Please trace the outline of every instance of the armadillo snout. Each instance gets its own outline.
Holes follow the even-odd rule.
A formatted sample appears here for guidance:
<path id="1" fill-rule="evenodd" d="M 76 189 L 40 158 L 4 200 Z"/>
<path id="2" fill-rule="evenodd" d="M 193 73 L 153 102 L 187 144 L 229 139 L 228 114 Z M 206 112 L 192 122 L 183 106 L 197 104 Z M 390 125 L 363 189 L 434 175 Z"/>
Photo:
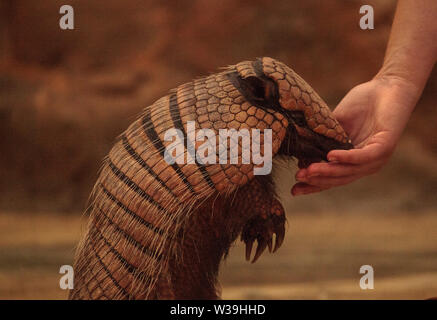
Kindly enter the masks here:
<path id="1" fill-rule="evenodd" d="M 313 89 L 296 73 L 288 66 L 272 58 L 265 57 L 257 60 L 255 64 L 264 75 L 275 82 L 277 88 L 279 105 L 288 121 L 287 136 L 281 145 L 280 153 L 285 155 L 294 156 L 299 159 L 302 166 L 307 166 L 311 163 L 325 160 L 328 152 L 335 149 L 351 149 L 353 146 L 348 136 L 327 105 Z"/>

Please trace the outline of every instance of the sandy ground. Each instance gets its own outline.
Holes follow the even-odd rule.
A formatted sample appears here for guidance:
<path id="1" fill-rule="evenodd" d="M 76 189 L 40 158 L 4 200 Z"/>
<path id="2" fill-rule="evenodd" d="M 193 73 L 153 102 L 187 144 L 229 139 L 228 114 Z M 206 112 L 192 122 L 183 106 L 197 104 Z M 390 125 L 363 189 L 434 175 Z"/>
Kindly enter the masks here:
<path id="1" fill-rule="evenodd" d="M 244 246 L 237 242 L 221 270 L 222 296 L 226 299 L 403 299 L 421 299 L 437 296 L 437 212 L 405 213 L 386 213 L 362 215 L 325 213 L 317 215 L 289 214 L 288 232 L 283 247 L 275 254 L 265 253 L 255 265 L 244 261 Z M 59 269 L 61 265 L 72 263 L 75 244 L 80 234 L 82 220 L 78 216 L 49 214 L 45 215 L 15 214 L 2 212 L 0 218 L 0 299 L 64 299 L 68 294 L 59 288 Z M 373 290 L 361 290 L 359 284 L 359 268 L 363 265 L 373 265 L 375 276 Z"/>

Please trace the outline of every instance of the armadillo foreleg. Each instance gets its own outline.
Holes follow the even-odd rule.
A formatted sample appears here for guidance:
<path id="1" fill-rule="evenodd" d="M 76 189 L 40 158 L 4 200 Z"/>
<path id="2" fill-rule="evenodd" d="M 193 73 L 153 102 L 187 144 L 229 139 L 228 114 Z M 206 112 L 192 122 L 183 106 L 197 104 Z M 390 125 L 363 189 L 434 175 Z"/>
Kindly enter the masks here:
<path id="1" fill-rule="evenodd" d="M 269 251 L 276 251 L 281 245 L 283 241 L 285 233 L 285 221 L 286 221 L 284 209 L 275 194 L 270 176 L 258 177 L 250 182 L 250 187 L 246 187 L 238 192 L 233 202 L 232 209 L 233 212 L 239 212 L 240 216 L 245 217 L 242 228 L 241 239 L 246 245 L 246 259 L 250 260 L 253 245 L 256 239 L 258 245 L 252 262 L 256 261 L 268 246 Z M 274 248 L 273 243 L 274 234 L 276 238 Z"/>

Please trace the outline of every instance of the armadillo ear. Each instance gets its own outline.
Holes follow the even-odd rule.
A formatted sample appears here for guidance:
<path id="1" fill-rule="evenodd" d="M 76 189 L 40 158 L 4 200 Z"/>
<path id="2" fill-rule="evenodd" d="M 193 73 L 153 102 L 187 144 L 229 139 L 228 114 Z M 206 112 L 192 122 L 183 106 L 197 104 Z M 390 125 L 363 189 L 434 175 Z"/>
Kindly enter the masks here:
<path id="1" fill-rule="evenodd" d="M 269 79 L 263 79 L 255 76 L 251 76 L 244 79 L 245 86 L 246 92 L 250 94 L 250 96 L 253 100 L 258 102 L 265 101 L 270 101 L 275 98 L 276 89 L 275 85 L 273 81 Z"/>

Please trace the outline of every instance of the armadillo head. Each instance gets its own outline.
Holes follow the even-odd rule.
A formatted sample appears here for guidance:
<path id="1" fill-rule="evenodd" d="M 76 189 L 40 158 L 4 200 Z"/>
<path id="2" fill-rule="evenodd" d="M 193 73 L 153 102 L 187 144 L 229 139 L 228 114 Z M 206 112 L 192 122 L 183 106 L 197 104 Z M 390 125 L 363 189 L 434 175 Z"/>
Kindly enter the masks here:
<path id="1" fill-rule="evenodd" d="M 250 68 L 247 62 L 236 66 L 238 72 L 244 80 L 243 84 L 246 88 L 246 97 L 253 103 L 263 108 L 272 109 L 282 114 L 288 121 L 287 133 L 280 147 L 279 154 L 296 157 L 299 161 L 298 166 L 303 168 L 314 162 L 325 160 L 328 152 L 334 149 L 350 149 L 354 147 L 344 130 L 332 114 L 328 106 L 310 86 L 296 73 L 286 65 L 272 58 L 264 57 L 250 63 Z"/>

